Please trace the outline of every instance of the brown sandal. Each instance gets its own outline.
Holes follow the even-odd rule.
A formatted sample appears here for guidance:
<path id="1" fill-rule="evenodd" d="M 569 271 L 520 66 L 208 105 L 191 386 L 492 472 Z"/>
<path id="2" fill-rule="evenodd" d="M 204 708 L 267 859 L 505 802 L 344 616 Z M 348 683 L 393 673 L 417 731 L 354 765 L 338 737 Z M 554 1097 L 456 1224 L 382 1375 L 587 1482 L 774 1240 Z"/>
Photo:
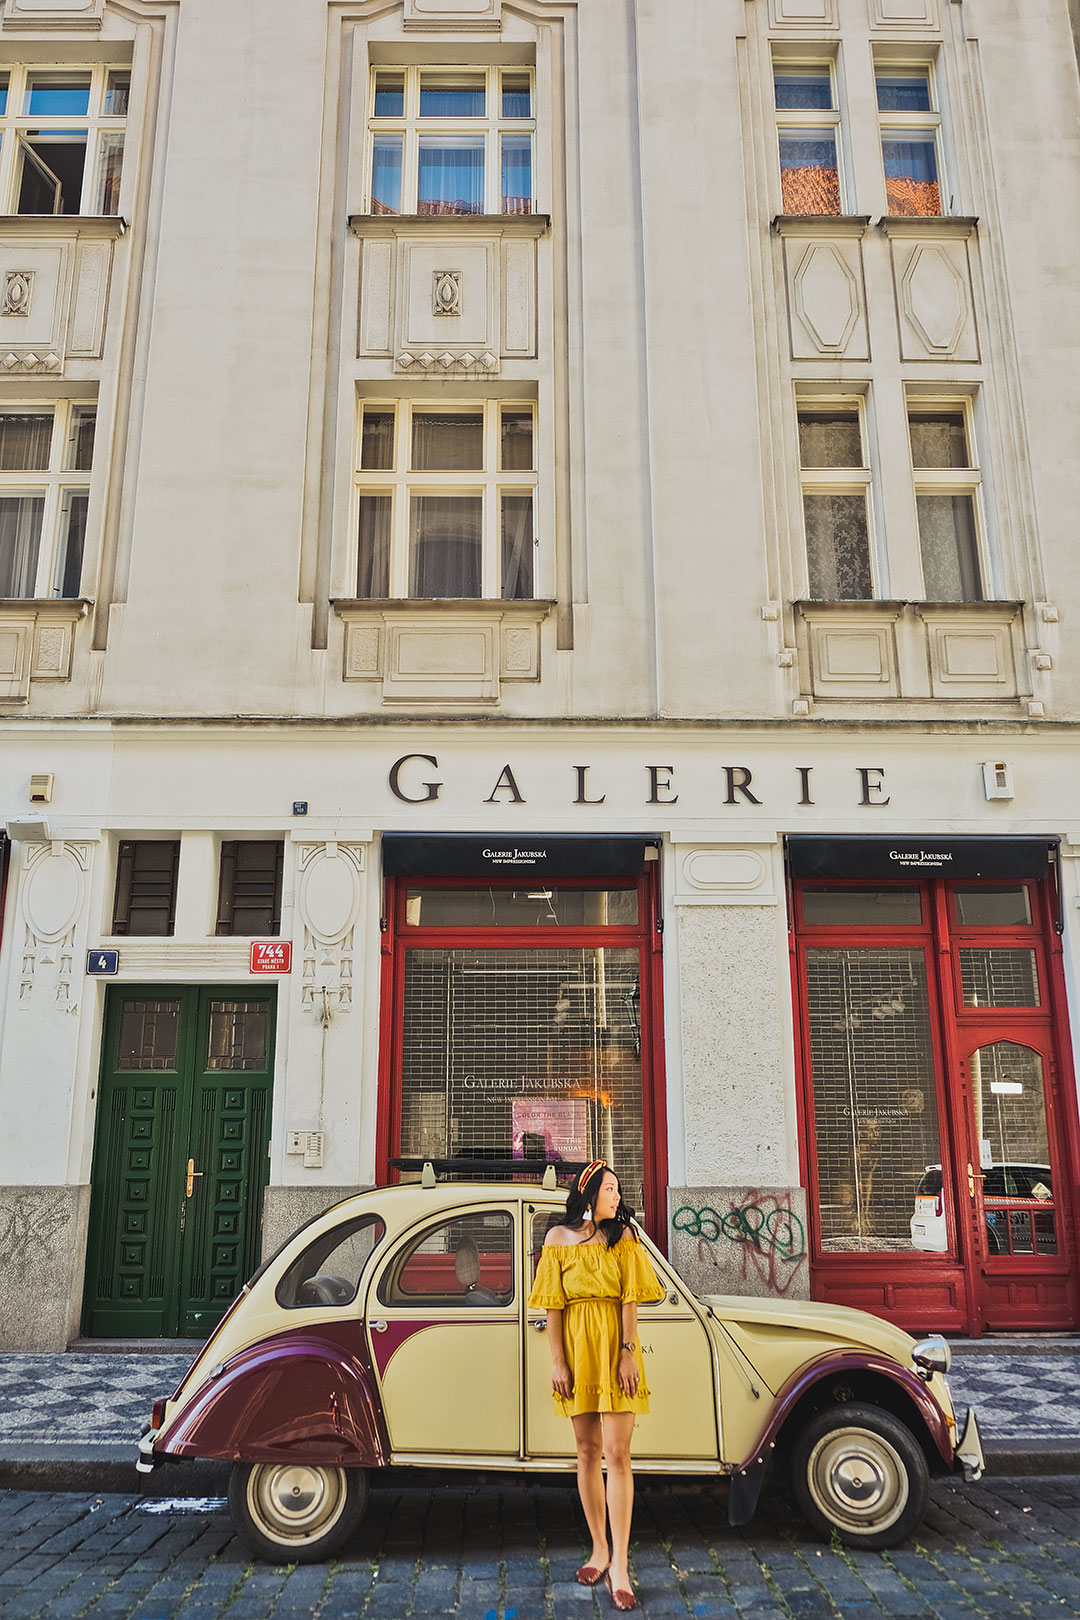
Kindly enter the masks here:
<path id="1" fill-rule="evenodd" d="M 609 1572 L 605 1571 L 604 1578 L 614 1606 L 617 1610 L 626 1611 L 637 1609 L 638 1603 L 636 1596 L 632 1590 L 613 1588 Z"/>
<path id="2" fill-rule="evenodd" d="M 576 1576 L 578 1583 L 588 1587 L 596 1587 L 607 1572 L 595 1566 L 587 1564 L 578 1569 Z"/>

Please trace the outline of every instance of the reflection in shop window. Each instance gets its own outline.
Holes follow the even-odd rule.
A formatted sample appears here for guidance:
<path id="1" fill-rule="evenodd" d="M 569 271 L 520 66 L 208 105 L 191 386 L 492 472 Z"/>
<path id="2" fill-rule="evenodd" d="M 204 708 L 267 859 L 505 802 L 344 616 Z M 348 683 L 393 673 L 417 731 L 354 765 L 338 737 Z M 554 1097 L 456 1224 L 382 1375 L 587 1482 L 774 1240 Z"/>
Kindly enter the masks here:
<path id="1" fill-rule="evenodd" d="M 810 949 L 805 953 L 817 1153 L 821 1245 L 824 1252 L 911 1250 L 910 1219 L 916 1191 L 928 1165 L 940 1163 L 939 1129 L 925 962 L 922 950 L 869 948 L 861 949 Z"/>
<path id="2" fill-rule="evenodd" d="M 921 897 L 919 887 L 892 887 L 817 886 L 804 888 L 802 898 L 804 923 L 808 926 L 846 926 L 919 925 L 921 921 Z"/>
<path id="3" fill-rule="evenodd" d="M 964 927 L 979 926 L 1011 927 L 1016 926 L 1030 926 L 1032 921 L 1029 893 L 1025 885 L 1005 887 L 956 888 L 953 893 L 957 924 Z"/>
<path id="4" fill-rule="evenodd" d="M 978 1049 L 971 1057 L 972 1088 L 974 1097 L 988 1247 L 990 1254 L 1056 1254 L 1057 1246 L 1042 1059 L 1034 1049 L 1013 1042 L 1001 1041 Z"/>
<path id="5" fill-rule="evenodd" d="M 602 926 L 635 926 L 638 921 L 638 888 L 615 890 L 588 888 L 548 887 L 539 882 L 522 889 L 495 888 L 409 887 L 406 900 L 406 922 L 408 926 L 487 927 Z"/>
<path id="6" fill-rule="evenodd" d="M 420 1158 L 560 1158 L 573 1162 L 602 1156 L 618 1168 L 626 1197 L 639 1210 L 643 1201 L 643 1131 L 638 948 L 585 947 L 574 949 L 412 949 L 406 954 L 402 1072 L 401 1155 Z"/>

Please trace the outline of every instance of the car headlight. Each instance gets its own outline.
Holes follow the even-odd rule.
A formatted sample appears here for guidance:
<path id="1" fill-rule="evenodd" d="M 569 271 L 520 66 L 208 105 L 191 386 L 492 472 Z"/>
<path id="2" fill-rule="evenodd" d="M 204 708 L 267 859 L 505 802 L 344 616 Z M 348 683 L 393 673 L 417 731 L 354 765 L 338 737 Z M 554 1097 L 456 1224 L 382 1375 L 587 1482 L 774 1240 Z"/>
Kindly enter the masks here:
<path id="1" fill-rule="evenodd" d="M 944 1374 L 948 1372 L 951 1365 L 951 1348 L 946 1340 L 940 1335 L 934 1335 L 915 1344 L 912 1351 L 912 1359 L 915 1364 L 918 1376 L 928 1381 L 937 1373 Z"/>

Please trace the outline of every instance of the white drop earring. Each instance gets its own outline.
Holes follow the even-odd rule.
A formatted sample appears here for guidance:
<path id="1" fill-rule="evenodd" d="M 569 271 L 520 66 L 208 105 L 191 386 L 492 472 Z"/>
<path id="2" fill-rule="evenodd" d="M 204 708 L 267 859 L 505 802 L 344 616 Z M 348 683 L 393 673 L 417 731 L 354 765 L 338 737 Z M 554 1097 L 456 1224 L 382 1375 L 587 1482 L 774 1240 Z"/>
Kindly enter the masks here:
<path id="1" fill-rule="evenodd" d="M 584 1215 L 584 1219 L 590 1223 L 593 1219 L 593 1212 L 591 1206 L 586 1208 Z"/>

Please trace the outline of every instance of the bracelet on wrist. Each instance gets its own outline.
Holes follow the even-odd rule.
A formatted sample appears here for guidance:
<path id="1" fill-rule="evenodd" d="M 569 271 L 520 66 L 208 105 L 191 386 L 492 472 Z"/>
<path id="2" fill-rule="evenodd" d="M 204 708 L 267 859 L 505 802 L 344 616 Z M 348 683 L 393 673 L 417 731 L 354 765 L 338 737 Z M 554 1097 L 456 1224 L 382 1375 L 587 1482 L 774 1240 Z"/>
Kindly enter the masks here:
<path id="1" fill-rule="evenodd" d="M 633 1353 L 636 1348 L 636 1341 L 623 1341 L 621 1344 L 621 1349 L 625 1350 L 631 1353 Z"/>

